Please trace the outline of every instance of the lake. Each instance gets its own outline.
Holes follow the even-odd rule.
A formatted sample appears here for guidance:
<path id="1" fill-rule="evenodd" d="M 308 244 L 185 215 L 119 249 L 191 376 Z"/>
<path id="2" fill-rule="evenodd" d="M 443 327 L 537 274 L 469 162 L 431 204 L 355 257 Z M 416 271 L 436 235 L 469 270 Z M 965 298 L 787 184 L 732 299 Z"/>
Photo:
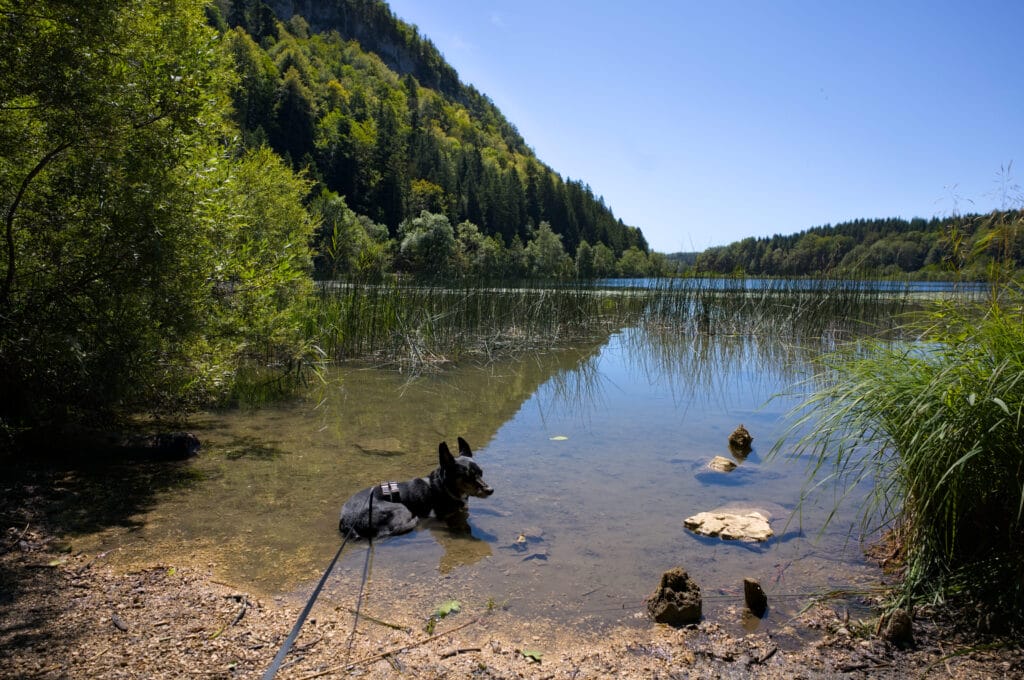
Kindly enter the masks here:
<path id="1" fill-rule="evenodd" d="M 197 479 L 190 485 L 162 493 L 132 527 L 112 527 L 80 539 L 80 549 L 104 551 L 114 564 L 189 564 L 239 588 L 302 604 L 338 546 L 338 508 L 352 492 L 374 484 L 425 475 L 437 465 L 437 443 L 466 437 L 495 492 L 489 499 L 470 499 L 471 535 L 457 535 L 429 520 L 411 534 L 376 542 L 370 565 L 370 610 L 401 609 L 424 619 L 437 604 L 451 597 L 473 606 L 499 605 L 524 618 L 544 618 L 565 626 L 647 625 L 643 602 L 668 567 L 683 566 L 703 588 L 705 617 L 740 626 L 744 576 L 759 579 L 773 607 L 760 626 L 781 626 L 816 593 L 877 585 L 881 573 L 862 559 L 856 502 L 844 505 L 826 528 L 824 518 L 833 508 L 837 490 L 821 489 L 794 515 L 805 486 L 805 463 L 784 456 L 766 461 L 766 453 L 787 428 L 787 414 L 801 399 L 791 387 L 808 374 L 819 352 L 835 342 L 827 332 L 795 345 L 779 335 L 718 334 L 654 328 L 623 328 L 576 346 L 417 376 L 356 365 L 339 366 L 304 399 L 258 410 L 204 414 L 192 426 L 204 443 L 200 457 L 189 462 Z M 776 537 L 762 546 L 697 537 L 682 526 L 685 517 L 731 503 L 762 505 L 773 510 Z M 365 541 L 348 546 L 323 597 L 334 606 L 354 607 L 367 553 Z M 712 472 L 706 465 L 716 455 L 731 457 L 726 438 L 741 423 L 755 438 L 752 452 L 730 473 Z"/>

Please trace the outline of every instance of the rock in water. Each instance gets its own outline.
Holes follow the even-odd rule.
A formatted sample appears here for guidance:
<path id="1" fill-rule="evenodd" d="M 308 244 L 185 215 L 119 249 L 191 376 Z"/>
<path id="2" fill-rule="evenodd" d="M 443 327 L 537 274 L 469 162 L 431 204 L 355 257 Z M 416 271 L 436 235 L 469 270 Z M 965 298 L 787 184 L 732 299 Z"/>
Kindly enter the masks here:
<path id="1" fill-rule="evenodd" d="M 647 600 L 648 611 L 656 622 L 677 626 L 700 622 L 702 612 L 702 602 L 699 585 L 680 567 L 674 567 L 663 574 L 658 588 Z"/>
<path id="2" fill-rule="evenodd" d="M 723 509 L 714 511 L 699 513 L 684 520 L 684 525 L 689 529 L 701 535 L 712 537 L 719 537 L 725 540 L 738 540 L 752 542 L 763 542 L 774 535 L 769 522 L 770 515 L 759 510 L 749 509 L 740 509 L 733 511 Z"/>
<path id="3" fill-rule="evenodd" d="M 746 604 L 750 611 L 759 618 L 763 617 L 767 610 L 768 604 L 766 595 L 758 581 L 750 578 L 744 578 L 744 594 Z"/>
<path id="4" fill-rule="evenodd" d="M 709 463 L 709 468 L 719 472 L 730 472 L 736 468 L 737 466 L 736 462 L 722 456 L 715 456 Z"/>
<path id="5" fill-rule="evenodd" d="M 753 439 L 748 430 L 741 424 L 736 429 L 728 438 L 730 448 L 738 452 L 749 453 Z"/>

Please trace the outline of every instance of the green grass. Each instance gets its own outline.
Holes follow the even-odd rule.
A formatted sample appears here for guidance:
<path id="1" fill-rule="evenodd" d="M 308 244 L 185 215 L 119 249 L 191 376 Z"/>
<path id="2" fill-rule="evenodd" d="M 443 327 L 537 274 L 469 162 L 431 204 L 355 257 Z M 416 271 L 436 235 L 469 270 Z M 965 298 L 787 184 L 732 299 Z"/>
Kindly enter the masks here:
<path id="1" fill-rule="evenodd" d="M 899 600 L 902 604 L 949 599 L 975 603 L 1002 614 L 1004 621 L 1024 622 L 1024 436 L 1024 296 L 1016 286 L 1005 285 L 988 302 L 937 303 L 908 329 L 921 340 L 892 346 L 870 341 L 834 354 L 810 386 L 812 395 L 803 403 L 791 429 L 796 454 L 809 454 L 811 482 L 819 484 L 839 480 L 848 491 L 866 480 L 873 486 L 863 512 L 864 526 L 897 528 L 906 560 Z M 781 453 L 785 440 L 776 444 L 773 454 Z"/>

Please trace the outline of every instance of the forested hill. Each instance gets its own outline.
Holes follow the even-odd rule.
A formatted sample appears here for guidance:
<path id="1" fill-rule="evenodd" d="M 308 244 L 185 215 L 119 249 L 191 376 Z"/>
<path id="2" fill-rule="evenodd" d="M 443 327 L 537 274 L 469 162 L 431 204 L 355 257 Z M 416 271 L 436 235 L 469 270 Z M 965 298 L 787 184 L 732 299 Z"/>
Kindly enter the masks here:
<path id="1" fill-rule="evenodd" d="M 829 273 L 858 275 L 899 276 L 911 274 L 921 277 L 944 278 L 955 274 L 972 278 L 984 278 L 990 264 L 997 262 L 1016 270 L 1024 265 L 1024 251 L 1017 233 L 1024 213 L 1017 211 L 997 212 L 984 215 L 971 215 L 929 219 L 863 219 L 812 228 L 792 235 L 745 239 L 725 246 L 710 248 L 697 256 L 695 267 L 700 272 L 773 276 L 802 276 Z"/>
<path id="2" fill-rule="evenodd" d="M 516 129 L 486 96 L 462 82 L 431 41 L 399 19 L 379 0 L 218 0 L 210 18 L 226 37 L 241 82 L 233 94 L 236 116 L 247 145 L 268 144 L 297 168 L 307 168 L 323 186 L 345 198 L 348 208 L 385 227 L 394 239 L 403 220 L 420 216 L 423 210 L 446 216 L 453 226 L 468 220 L 485 236 L 498 234 L 506 247 L 527 242 L 546 221 L 571 256 L 581 242 L 606 244 L 617 257 L 632 246 L 646 253 L 648 248 L 640 229 L 625 225 L 583 181 L 564 179 L 537 158 Z"/>

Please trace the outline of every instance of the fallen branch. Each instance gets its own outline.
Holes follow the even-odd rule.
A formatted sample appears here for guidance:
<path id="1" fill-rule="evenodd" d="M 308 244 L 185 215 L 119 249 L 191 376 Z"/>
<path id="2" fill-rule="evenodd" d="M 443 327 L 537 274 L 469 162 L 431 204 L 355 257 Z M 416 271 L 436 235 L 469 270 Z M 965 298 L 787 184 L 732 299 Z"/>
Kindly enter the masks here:
<path id="1" fill-rule="evenodd" d="M 322 634 L 316 639 L 310 642 L 300 645 L 295 646 L 292 651 L 296 653 L 303 652 L 311 648 L 320 642 L 323 638 Z"/>
<path id="2" fill-rule="evenodd" d="M 760 657 L 752 658 L 748 665 L 760 665 L 766 662 L 776 654 L 778 650 L 778 646 L 773 646 L 770 650 L 761 656 Z"/>
<path id="3" fill-rule="evenodd" d="M 334 673 L 344 672 L 365 664 L 384 659 L 388 657 L 426 644 L 436 639 L 456 632 L 479 622 L 479 617 L 445 632 L 435 634 L 417 642 L 402 646 L 343 665 L 326 669 L 299 678 L 296 680 L 310 680 Z"/>
<path id="4" fill-rule="evenodd" d="M 358 615 L 361 619 L 365 619 L 371 622 L 396 630 L 407 632 L 411 632 L 411 628 L 407 626 L 403 626 L 385 621 L 366 614 L 359 611 Z M 348 607 L 344 607 L 345 610 L 352 614 L 357 614 L 355 609 Z"/>
<path id="5" fill-rule="evenodd" d="M 5 551 L 13 549 L 24 537 L 27 533 L 30 526 L 28 522 L 25 527 L 19 535 L 9 544 L 4 546 Z"/>
<path id="6" fill-rule="evenodd" d="M 451 650 L 440 655 L 440 659 L 445 659 L 449 658 L 465 653 L 479 652 L 483 650 L 479 647 L 465 647 Z"/>
<path id="7" fill-rule="evenodd" d="M 243 596 L 240 608 L 239 610 L 231 622 L 226 624 L 220 629 L 210 636 L 208 639 L 213 640 L 220 636 L 226 629 L 235 625 L 242 619 L 248 606 L 248 600 Z"/>

